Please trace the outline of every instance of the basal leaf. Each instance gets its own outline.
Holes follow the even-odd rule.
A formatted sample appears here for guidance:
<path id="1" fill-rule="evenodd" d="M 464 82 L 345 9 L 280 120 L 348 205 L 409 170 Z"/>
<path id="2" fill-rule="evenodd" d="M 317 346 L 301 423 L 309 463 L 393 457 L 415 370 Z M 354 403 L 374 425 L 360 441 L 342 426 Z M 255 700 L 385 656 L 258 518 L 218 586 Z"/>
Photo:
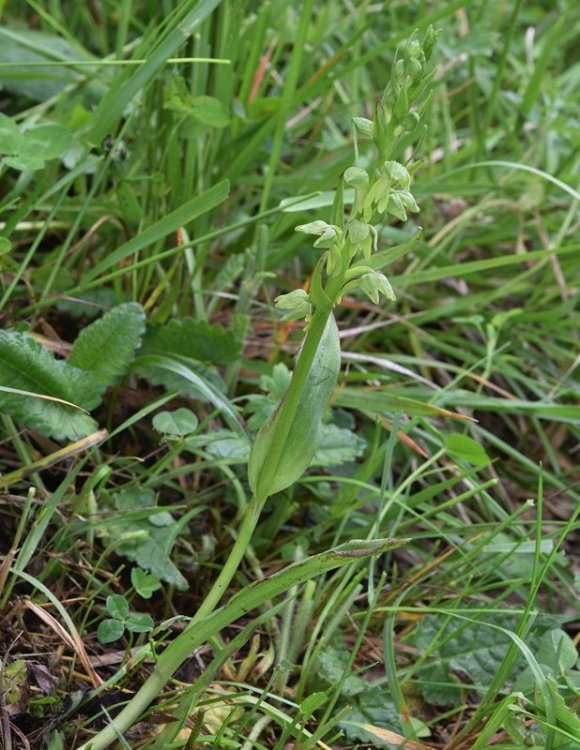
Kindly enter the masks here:
<path id="1" fill-rule="evenodd" d="M 210 325 L 204 321 L 198 321 L 192 318 L 185 318 L 180 321 L 175 320 L 163 326 L 148 329 L 144 339 L 141 354 L 147 354 L 151 353 L 180 355 L 192 359 L 215 364 L 225 364 L 237 361 L 240 355 L 241 344 L 231 331 L 227 331 L 218 325 Z"/>
<path id="2" fill-rule="evenodd" d="M 91 374 L 72 366 L 68 362 L 56 359 L 55 355 L 32 338 L 24 333 L 0 331 L 0 385 L 68 401 L 86 410 L 93 409 L 100 401 L 103 387 L 95 381 Z M 82 411 L 58 402 L 34 398 L 0 391 L 0 410 L 29 428 L 57 439 L 79 439 L 95 431 L 98 425 L 90 416 Z"/>
<path id="3" fill-rule="evenodd" d="M 105 385 L 110 385 L 126 372 L 140 344 L 145 328 L 145 314 L 142 306 L 136 303 L 124 303 L 106 313 L 103 317 L 84 328 L 76 340 L 69 358 L 69 363 L 90 372 L 97 381 Z"/>

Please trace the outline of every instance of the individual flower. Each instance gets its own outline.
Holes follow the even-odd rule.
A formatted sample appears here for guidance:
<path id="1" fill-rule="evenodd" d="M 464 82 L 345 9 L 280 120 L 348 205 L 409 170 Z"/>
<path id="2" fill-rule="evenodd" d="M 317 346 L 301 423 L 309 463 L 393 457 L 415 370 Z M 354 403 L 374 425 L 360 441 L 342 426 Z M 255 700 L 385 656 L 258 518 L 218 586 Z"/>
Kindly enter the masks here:
<path id="1" fill-rule="evenodd" d="M 307 224 L 296 226 L 295 231 L 311 235 L 316 235 L 320 238 L 314 242 L 314 247 L 321 248 L 329 248 L 340 241 L 342 237 L 342 231 L 338 226 L 329 224 L 321 220 L 317 220 Z"/>
<path id="2" fill-rule="evenodd" d="M 366 170 L 358 167 L 349 167 L 344 174 L 344 182 L 349 186 L 354 188 L 355 196 L 352 212 L 355 215 L 362 211 L 364 202 L 368 191 L 370 179 Z"/>
<path id="3" fill-rule="evenodd" d="M 296 289 L 291 292 L 277 296 L 274 301 L 277 309 L 284 313 L 282 320 L 286 321 L 295 320 L 300 320 L 309 316 L 310 312 L 310 301 L 309 296 L 304 289 Z"/>
<path id="4" fill-rule="evenodd" d="M 350 256 L 351 260 L 359 251 L 367 261 L 370 258 L 372 251 L 377 249 L 377 233 L 375 228 L 371 225 L 356 219 L 352 219 L 347 226 L 347 236 L 350 242 Z"/>
<path id="5" fill-rule="evenodd" d="M 348 271 L 347 278 L 351 279 L 341 288 L 341 296 L 349 292 L 356 291 L 361 291 L 368 296 L 376 306 L 379 302 L 379 295 L 383 295 L 387 300 L 392 301 L 396 300 L 395 294 L 390 283 L 385 275 L 372 269 L 367 266 L 355 266 Z"/>

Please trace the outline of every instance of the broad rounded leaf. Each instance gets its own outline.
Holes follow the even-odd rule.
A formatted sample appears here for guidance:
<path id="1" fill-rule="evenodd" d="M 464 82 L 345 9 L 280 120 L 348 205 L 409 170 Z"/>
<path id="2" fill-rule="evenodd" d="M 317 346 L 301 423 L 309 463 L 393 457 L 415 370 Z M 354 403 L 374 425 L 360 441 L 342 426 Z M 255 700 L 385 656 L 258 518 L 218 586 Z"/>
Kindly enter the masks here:
<path id="1" fill-rule="evenodd" d="M 131 582 L 137 593 L 144 599 L 150 599 L 153 593 L 162 587 L 159 579 L 155 576 L 146 572 L 140 568 L 134 567 L 131 571 Z"/>
<path id="2" fill-rule="evenodd" d="M 18 127 L 12 119 L 1 113 L 0 114 L 0 154 L 5 154 L 12 155 L 19 154 L 21 150 L 22 136 Z"/>
<path id="3" fill-rule="evenodd" d="M 126 626 L 129 631 L 135 633 L 140 633 L 151 632 L 154 627 L 154 622 L 151 616 L 146 613 L 136 613 L 129 616 L 126 620 Z"/>
<path id="4" fill-rule="evenodd" d="M 189 409 L 183 407 L 171 412 L 165 411 L 155 414 L 152 421 L 154 429 L 166 435 L 179 436 L 187 435 L 194 432 L 198 424 L 197 416 Z"/>
<path id="5" fill-rule="evenodd" d="M 482 467 L 490 463 L 490 459 L 481 445 L 471 437 L 457 433 L 453 433 L 448 436 L 446 445 L 448 453 L 455 459 L 459 459 L 476 466 Z"/>
<path id="6" fill-rule="evenodd" d="M 125 620 L 128 614 L 129 608 L 127 600 L 122 595 L 111 595 L 107 597 L 106 603 L 107 611 L 111 617 L 121 620 Z"/>
<path id="7" fill-rule="evenodd" d="M 71 142 L 71 133 L 64 127 L 57 125 L 43 125 L 29 130 L 23 133 L 23 141 L 21 151 L 21 155 L 32 156 L 45 160 L 63 157 L 69 147 Z"/>
<path id="8" fill-rule="evenodd" d="M 213 128 L 223 128 L 229 125 L 231 121 L 225 107 L 221 101 L 211 96 L 200 96 L 193 99 L 193 106 L 191 113 L 196 120 L 203 124 Z"/>
<path id="9" fill-rule="evenodd" d="M 97 631 L 97 638 L 101 644 L 105 644 L 113 642 L 122 637 L 125 627 L 122 621 L 114 619 L 106 619 L 99 624 Z"/>

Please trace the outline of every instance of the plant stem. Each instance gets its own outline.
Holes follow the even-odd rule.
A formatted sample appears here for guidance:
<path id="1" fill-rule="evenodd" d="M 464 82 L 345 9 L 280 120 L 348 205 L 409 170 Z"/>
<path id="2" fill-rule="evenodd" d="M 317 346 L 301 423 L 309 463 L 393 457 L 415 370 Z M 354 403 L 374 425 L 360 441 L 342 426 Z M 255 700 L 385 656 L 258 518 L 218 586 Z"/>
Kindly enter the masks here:
<path id="1" fill-rule="evenodd" d="M 196 625 L 198 621 L 212 613 L 219 603 L 222 596 L 237 572 L 250 543 L 254 531 L 260 516 L 266 498 L 260 499 L 254 496 L 248 505 L 238 532 L 237 538 L 221 571 L 201 605 L 185 630 L 190 631 Z"/>

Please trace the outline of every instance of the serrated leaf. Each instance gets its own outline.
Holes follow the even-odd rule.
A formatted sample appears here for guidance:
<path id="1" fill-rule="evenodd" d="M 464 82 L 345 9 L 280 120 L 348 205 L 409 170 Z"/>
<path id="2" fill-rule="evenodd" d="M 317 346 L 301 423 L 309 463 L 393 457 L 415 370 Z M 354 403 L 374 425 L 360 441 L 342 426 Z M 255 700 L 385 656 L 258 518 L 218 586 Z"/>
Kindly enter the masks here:
<path id="1" fill-rule="evenodd" d="M 130 632 L 139 633 L 151 632 L 154 627 L 154 622 L 151 616 L 146 613 L 137 613 L 129 615 L 125 622 L 127 628 Z"/>
<path id="2" fill-rule="evenodd" d="M 0 331 L 0 385 L 68 401 L 88 410 L 97 406 L 101 398 L 102 388 L 90 374 L 72 366 L 68 362 L 57 360 L 54 354 L 32 338 L 22 333 Z M 57 439 L 67 438 L 75 440 L 86 436 L 97 430 L 97 424 L 88 414 L 61 403 L 2 392 L 0 394 L 0 410 L 9 415 L 29 428 Z"/>
<path id="3" fill-rule="evenodd" d="M 125 620 L 128 614 L 129 608 L 128 603 L 122 595 L 111 595 L 107 597 L 106 606 L 108 614 L 113 618 L 120 620 Z"/>
<path id="4" fill-rule="evenodd" d="M 466 623 L 455 620 L 446 623 L 442 631 L 443 617 L 438 615 L 428 615 L 421 620 L 414 634 L 414 643 L 419 654 L 428 651 L 433 654 L 432 659 L 418 673 L 427 686 L 431 677 L 435 674 L 438 679 L 451 683 L 455 681 L 451 676 L 452 672 L 466 673 L 479 690 L 484 690 L 493 680 L 510 644 L 510 638 L 498 629 L 516 627 L 513 618 L 486 613 L 482 617 L 480 623 Z M 427 701 L 443 705 L 449 702 L 449 689 L 444 689 L 441 700 L 437 700 L 437 691 L 428 689 L 426 693 L 422 691 Z M 524 667 L 521 659 L 512 674 L 516 674 Z"/>
<path id="5" fill-rule="evenodd" d="M 97 381 L 106 385 L 112 384 L 126 372 L 135 355 L 145 330 L 145 314 L 143 308 L 138 303 L 124 303 L 107 312 L 103 317 L 84 328 L 76 340 L 68 360 L 70 364 L 92 373 Z"/>
<path id="6" fill-rule="evenodd" d="M 101 644 L 107 644 L 115 641 L 121 638 L 126 627 L 122 621 L 114 619 L 106 619 L 99 624 L 97 631 L 97 638 Z"/>
<path id="7" fill-rule="evenodd" d="M 175 522 L 168 512 L 151 514 L 150 518 L 132 520 L 130 524 L 110 527 L 107 532 L 118 539 L 114 551 L 135 563 L 144 570 L 149 572 L 159 579 L 174 585 L 180 590 L 187 590 L 187 582 L 169 557 L 175 540 Z M 113 494 L 115 505 L 120 512 L 148 508 L 155 508 L 157 502 L 153 490 L 138 487 L 127 487 Z M 161 525 L 158 525 L 157 517 L 161 517 Z M 126 538 L 128 531 L 130 536 Z"/>
<path id="8" fill-rule="evenodd" d="M 349 743 L 360 741 L 367 743 L 376 748 L 391 748 L 392 746 L 386 739 L 377 736 L 376 732 L 365 729 L 365 725 L 387 729 L 393 732 L 401 732 L 401 726 L 399 713 L 388 691 L 378 685 L 360 694 L 348 714 L 346 719 L 341 721 L 339 725 L 344 731 Z"/>
<path id="9" fill-rule="evenodd" d="M 366 446 L 365 441 L 350 430 L 338 427 L 336 424 L 321 424 L 318 436 L 318 443 L 313 460 L 312 465 L 325 466 L 332 466 L 355 460 L 362 454 Z"/>
<path id="10" fill-rule="evenodd" d="M 485 450 L 478 442 L 469 436 L 457 433 L 451 433 L 448 437 L 446 443 L 447 452 L 456 460 L 461 460 L 475 466 L 482 467 L 490 464 L 490 459 Z"/>
<path id="11" fill-rule="evenodd" d="M 164 411 L 154 415 L 152 422 L 155 430 L 166 435 L 178 436 L 182 436 L 190 434 L 194 432 L 198 424 L 198 420 L 196 416 L 190 409 L 185 408 L 181 408 L 171 412 Z"/>
<path id="12" fill-rule="evenodd" d="M 340 684 L 340 694 L 351 702 L 353 697 L 368 690 L 369 685 L 368 681 L 356 675 L 350 674 L 344 680 L 345 668 L 349 662 L 350 654 L 346 649 L 340 650 L 332 646 L 329 646 L 321 651 L 318 657 L 318 674 L 325 682 L 334 687 Z"/>
<path id="13" fill-rule="evenodd" d="M 198 321 L 192 318 L 185 318 L 180 321 L 174 320 L 164 326 L 148 329 L 144 339 L 140 354 L 148 354 L 153 353 L 178 355 L 203 362 L 217 364 L 225 364 L 236 362 L 240 357 L 241 345 L 232 332 L 224 329 L 218 325 L 211 325 L 204 321 Z"/>

